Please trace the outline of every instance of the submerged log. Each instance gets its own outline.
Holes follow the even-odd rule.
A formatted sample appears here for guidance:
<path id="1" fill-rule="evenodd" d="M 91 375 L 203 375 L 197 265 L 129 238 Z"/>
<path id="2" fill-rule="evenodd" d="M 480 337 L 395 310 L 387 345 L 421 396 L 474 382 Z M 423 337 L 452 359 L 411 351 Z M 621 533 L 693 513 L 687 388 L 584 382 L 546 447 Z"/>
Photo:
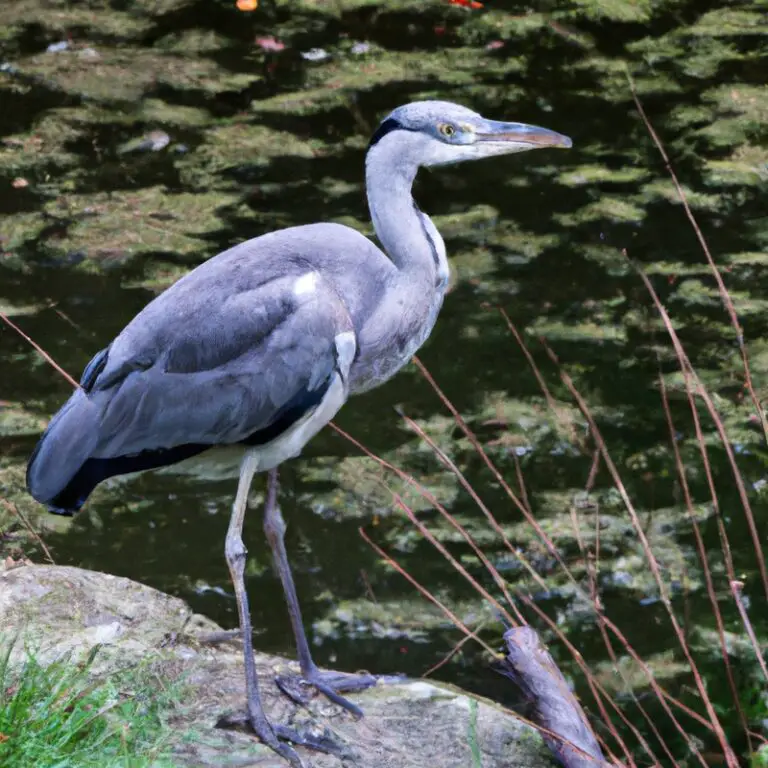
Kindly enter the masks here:
<path id="1" fill-rule="evenodd" d="M 520 687 L 533 712 L 531 719 L 544 730 L 542 736 L 557 760 L 566 768 L 593 768 L 612 765 L 605 758 L 583 711 L 554 660 L 544 646 L 535 630 L 528 626 L 510 629 L 505 633 L 504 638 L 508 653 L 500 665 L 500 671 L 509 677 Z"/>

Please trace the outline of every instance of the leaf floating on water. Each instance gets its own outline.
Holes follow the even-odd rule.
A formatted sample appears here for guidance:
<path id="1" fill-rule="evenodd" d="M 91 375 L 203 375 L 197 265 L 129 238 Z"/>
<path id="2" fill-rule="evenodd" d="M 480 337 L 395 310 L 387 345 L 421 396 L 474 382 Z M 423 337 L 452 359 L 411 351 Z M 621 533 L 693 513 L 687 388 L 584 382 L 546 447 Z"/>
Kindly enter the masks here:
<path id="1" fill-rule="evenodd" d="M 70 42 L 66 41 L 62 41 L 50 44 L 46 49 L 46 53 L 57 53 L 62 52 L 68 50 L 70 46 Z"/>
<path id="2" fill-rule="evenodd" d="M 330 54 L 322 48 L 313 48 L 300 54 L 303 59 L 314 62 L 319 62 L 330 58 Z"/>
<path id="3" fill-rule="evenodd" d="M 257 37 L 255 40 L 255 44 L 263 50 L 269 52 L 279 52 L 285 49 L 285 44 L 272 36 L 266 37 Z"/>
<path id="4" fill-rule="evenodd" d="M 170 138 L 168 134 L 163 131 L 156 130 L 150 132 L 144 136 L 136 139 L 131 140 L 121 145 L 118 149 L 118 154 L 124 154 L 139 151 L 159 151 L 167 147 L 170 142 Z"/>

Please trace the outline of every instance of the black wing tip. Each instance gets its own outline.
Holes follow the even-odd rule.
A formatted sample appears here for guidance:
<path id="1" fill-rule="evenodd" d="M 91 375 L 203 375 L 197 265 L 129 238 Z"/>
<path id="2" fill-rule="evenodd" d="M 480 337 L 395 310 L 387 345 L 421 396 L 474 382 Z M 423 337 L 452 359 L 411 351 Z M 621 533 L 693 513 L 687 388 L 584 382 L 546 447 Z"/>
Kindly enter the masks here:
<path id="1" fill-rule="evenodd" d="M 146 450 L 134 455 L 109 458 L 88 458 L 66 485 L 53 499 L 45 503 L 50 513 L 71 516 L 82 507 L 97 485 L 111 477 L 150 470 L 174 464 L 201 453 L 211 447 L 210 445 L 194 444 L 187 444 L 168 449 Z"/>
<path id="2" fill-rule="evenodd" d="M 45 504 L 46 508 L 49 513 L 59 516 L 69 517 L 73 517 L 79 509 L 79 507 L 73 509 L 58 507 L 51 504 Z"/>

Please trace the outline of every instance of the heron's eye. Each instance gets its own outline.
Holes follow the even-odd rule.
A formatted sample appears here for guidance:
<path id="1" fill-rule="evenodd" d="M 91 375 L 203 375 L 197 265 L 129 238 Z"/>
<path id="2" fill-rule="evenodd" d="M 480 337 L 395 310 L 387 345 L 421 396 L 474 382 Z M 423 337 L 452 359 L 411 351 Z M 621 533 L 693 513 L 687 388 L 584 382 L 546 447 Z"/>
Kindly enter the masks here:
<path id="1" fill-rule="evenodd" d="M 439 132 L 444 136 L 450 138 L 454 136 L 456 132 L 455 127 L 449 124 L 440 124 L 438 128 Z"/>

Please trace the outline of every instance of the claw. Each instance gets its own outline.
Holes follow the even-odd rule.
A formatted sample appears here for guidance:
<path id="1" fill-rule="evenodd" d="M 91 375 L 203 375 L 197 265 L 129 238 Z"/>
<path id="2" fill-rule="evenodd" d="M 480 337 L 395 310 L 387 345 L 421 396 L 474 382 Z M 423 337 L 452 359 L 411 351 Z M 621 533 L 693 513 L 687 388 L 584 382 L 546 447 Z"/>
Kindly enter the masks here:
<path id="1" fill-rule="evenodd" d="M 306 676 L 291 675 L 279 676 L 275 678 L 275 682 L 282 692 L 296 703 L 302 706 L 308 706 L 308 698 L 301 692 L 302 688 L 313 687 L 334 703 L 350 712 L 357 719 L 363 718 L 364 713 L 357 705 L 340 695 L 339 691 L 352 691 L 363 690 L 376 684 L 378 679 L 370 675 L 356 675 L 337 672 L 322 672 L 318 671 Z"/>
<path id="2" fill-rule="evenodd" d="M 343 760 L 354 757 L 354 752 L 333 738 L 330 731 L 325 727 L 321 733 L 314 733 L 308 732 L 301 734 L 294 730 L 282 725 L 276 725 L 274 728 L 276 735 L 280 738 L 301 746 L 312 749 L 327 754 L 333 755 Z"/>
<path id="3" fill-rule="evenodd" d="M 329 729 L 323 727 L 322 732 L 313 732 L 309 730 L 300 732 L 287 726 L 280 724 L 271 725 L 272 736 L 266 733 L 262 735 L 245 712 L 235 712 L 220 717 L 215 727 L 225 729 L 243 730 L 249 733 L 254 733 L 268 746 L 287 759 L 294 768 L 312 768 L 303 761 L 290 744 L 300 746 L 337 757 L 341 760 L 355 758 L 355 753 L 345 745 L 336 740 Z"/>
<path id="4" fill-rule="evenodd" d="M 298 745 L 305 746 L 334 754 L 338 752 L 323 748 L 326 741 L 332 741 L 327 736 L 315 738 L 311 736 L 304 737 L 292 729 L 282 725 L 273 726 L 266 722 L 254 722 L 246 712 L 236 712 L 221 716 L 216 723 L 215 728 L 244 730 L 255 734 L 263 743 L 288 761 L 293 768 L 312 768 L 309 764 L 303 761 L 299 755 L 288 742 Z"/>

